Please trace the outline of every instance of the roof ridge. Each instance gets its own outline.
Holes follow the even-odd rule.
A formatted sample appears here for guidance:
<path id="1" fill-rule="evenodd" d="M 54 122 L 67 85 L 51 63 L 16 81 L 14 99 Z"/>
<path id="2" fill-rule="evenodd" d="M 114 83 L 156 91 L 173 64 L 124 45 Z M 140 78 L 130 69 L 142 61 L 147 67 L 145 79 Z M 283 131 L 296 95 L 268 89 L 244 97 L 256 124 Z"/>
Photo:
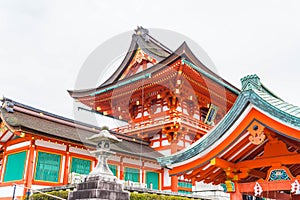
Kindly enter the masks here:
<path id="1" fill-rule="evenodd" d="M 17 106 L 39 114 L 41 113 L 46 116 L 56 118 L 59 120 L 62 120 L 70 123 L 72 124 L 68 124 L 61 122 L 52 120 L 54 122 L 62 124 L 76 128 L 76 126 L 81 125 L 79 126 L 84 126 L 86 127 L 81 127 L 81 129 L 88 129 L 88 131 L 95 132 L 103 130 L 101 128 L 101 127 L 90 124 L 72 119 L 68 118 L 55 114 L 36 108 L 35 107 L 29 106 L 13 100 L 9 98 L 3 97 L 0 101 L 4 102 L 9 102 L 13 103 L 14 106 Z M 119 137 L 128 141 L 145 144 L 148 144 L 148 142 L 143 140 L 141 140 L 138 138 L 133 137 L 122 134 L 109 130 L 107 130 L 111 133 Z M 50 119 L 44 117 L 43 119 L 51 121 Z M 25 114 L 29 114 L 30 116 L 30 112 Z M 93 130 L 89 130 L 90 127 Z"/>
<path id="2" fill-rule="evenodd" d="M 154 42 L 158 45 L 159 45 L 164 48 L 167 52 L 171 54 L 172 52 L 173 54 L 173 51 L 163 44 L 157 40 L 152 36 L 148 34 L 147 34 L 153 41 Z"/>
<path id="3" fill-rule="evenodd" d="M 242 92 L 251 91 L 257 95 L 265 101 L 265 103 L 277 110 L 286 114 L 300 119 L 299 111 L 300 113 L 300 107 L 284 100 L 278 96 L 276 95 L 263 84 L 261 82 L 259 77 L 255 74 L 251 75 L 248 75 L 242 78 L 241 77 L 242 87 Z"/>
<path id="4" fill-rule="evenodd" d="M 90 124 L 84 122 L 69 118 L 61 116 L 61 115 L 56 114 L 40 109 L 24 104 L 16 101 L 9 98 L 3 97 L 0 101 L 4 102 L 3 103 L 7 101 L 10 102 L 11 102 L 15 105 L 19 107 L 21 107 L 37 113 L 41 113 L 46 115 L 52 117 L 69 122 L 74 124 L 75 125 L 81 125 L 86 126 L 92 128 L 97 128 L 99 129 L 100 127 Z"/>
<path id="5" fill-rule="evenodd" d="M 134 35 L 139 35 L 147 42 L 150 40 L 148 39 L 152 39 L 155 44 L 156 42 L 156 45 L 161 47 L 169 53 L 173 53 L 173 51 L 163 44 L 156 39 L 152 36 L 149 34 L 149 30 L 145 28 L 144 28 L 141 26 L 137 26 L 137 29 L 133 30 L 136 32 Z"/>

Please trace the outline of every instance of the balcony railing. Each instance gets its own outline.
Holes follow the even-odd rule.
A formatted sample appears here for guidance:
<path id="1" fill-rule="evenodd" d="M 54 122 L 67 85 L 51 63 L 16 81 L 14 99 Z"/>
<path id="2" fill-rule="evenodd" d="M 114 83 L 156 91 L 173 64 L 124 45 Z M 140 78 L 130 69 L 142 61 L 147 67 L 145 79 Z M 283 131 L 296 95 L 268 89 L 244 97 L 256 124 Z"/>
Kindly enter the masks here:
<path id="1" fill-rule="evenodd" d="M 141 130 L 153 128 L 152 129 L 158 128 L 157 129 L 161 128 L 165 125 L 174 123 L 174 124 L 178 122 L 179 123 L 183 126 L 187 127 L 191 127 L 197 130 L 199 130 L 206 133 L 207 132 L 212 128 L 212 126 L 205 124 L 201 121 L 198 119 L 192 118 L 189 116 L 185 114 L 181 114 L 180 116 L 176 117 L 172 117 L 169 115 L 160 116 L 158 115 L 152 118 L 146 118 L 143 120 L 138 122 L 127 124 L 129 125 L 122 126 L 112 129 L 113 131 L 126 134 L 133 132 L 135 132 Z"/>

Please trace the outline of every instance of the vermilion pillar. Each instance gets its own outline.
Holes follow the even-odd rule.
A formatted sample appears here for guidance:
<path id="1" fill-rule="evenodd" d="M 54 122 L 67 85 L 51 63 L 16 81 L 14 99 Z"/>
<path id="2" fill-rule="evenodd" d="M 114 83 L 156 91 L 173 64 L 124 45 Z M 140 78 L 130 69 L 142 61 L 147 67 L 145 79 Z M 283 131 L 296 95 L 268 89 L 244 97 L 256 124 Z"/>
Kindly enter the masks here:
<path id="1" fill-rule="evenodd" d="M 178 177 L 176 176 L 172 176 L 171 179 L 171 191 L 174 192 L 178 192 Z M 177 141 L 175 140 L 174 142 L 174 139 L 171 143 L 171 154 L 173 154 L 177 152 Z"/>
<path id="2" fill-rule="evenodd" d="M 242 198 L 242 194 L 239 189 L 239 184 L 237 183 L 235 183 L 235 192 L 231 193 L 230 194 L 230 200 L 244 200 Z"/>
<path id="3" fill-rule="evenodd" d="M 174 192 L 178 192 L 178 177 L 176 176 L 172 176 L 171 179 L 171 191 Z"/>
<path id="4" fill-rule="evenodd" d="M 142 163 L 142 171 L 141 169 L 142 177 L 142 183 L 145 183 L 146 182 L 145 177 L 145 173 L 144 160 Z"/>
<path id="5" fill-rule="evenodd" d="M 32 138 L 30 144 L 28 154 L 28 165 L 25 167 L 28 169 L 24 169 L 28 172 L 27 173 L 25 180 L 24 186 L 30 188 L 31 188 L 33 179 L 34 163 L 35 144 L 34 138 Z M 29 189 L 25 188 L 24 189 L 24 196 L 26 196 L 26 191 Z"/>
<path id="6" fill-rule="evenodd" d="M 66 150 L 65 162 L 65 166 L 64 175 L 63 184 L 66 185 L 68 184 L 68 180 L 70 169 L 70 160 L 69 149 L 69 145 L 67 145 Z"/>
<path id="7" fill-rule="evenodd" d="M 120 162 L 120 175 L 119 179 L 122 180 L 124 180 L 124 168 L 123 161 L 123 157 L 121 157 Z"/>

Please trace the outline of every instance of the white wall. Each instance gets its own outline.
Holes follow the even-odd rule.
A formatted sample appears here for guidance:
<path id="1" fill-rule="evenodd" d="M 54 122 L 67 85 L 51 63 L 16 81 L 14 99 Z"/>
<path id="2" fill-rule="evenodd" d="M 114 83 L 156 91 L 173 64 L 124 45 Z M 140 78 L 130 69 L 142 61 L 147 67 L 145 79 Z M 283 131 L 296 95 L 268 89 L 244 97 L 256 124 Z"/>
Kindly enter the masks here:
<path id="1" fill-rule="evenodd" d="M 196 182 L 196 186 L 194 188 L 193 186 L 193 191 L 197 192 L 199 195 L 209 199 L 216 200 L 229 200 L 230 198 L 230 194 L 228 193 L 223 192 L 223 188 L 219 185 L 206 184 L 202 182 Z"/>

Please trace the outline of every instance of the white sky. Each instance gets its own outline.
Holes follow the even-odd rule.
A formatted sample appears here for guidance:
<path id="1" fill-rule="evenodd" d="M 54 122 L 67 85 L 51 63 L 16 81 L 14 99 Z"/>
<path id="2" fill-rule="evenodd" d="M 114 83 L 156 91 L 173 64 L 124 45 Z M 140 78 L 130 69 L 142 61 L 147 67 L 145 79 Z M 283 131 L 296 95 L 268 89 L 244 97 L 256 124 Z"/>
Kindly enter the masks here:
<path id="1" fill-rule="evenodd" d="M 82 65 L 91 52 L 103 42 L 115 35 L 135 29 L 138 24 L 148 28 L 161 28 L 175 31 L 187 36 L 199 44 L 207 53 L 214 62 L 219 73 L 225 80 L 240 88 L 240 79 L 246 75 L 256 73 L 264 84 L 276 94 L 291 103 L 300 106 L 299 88 L 300 56 L 300 1 L 252 1 L 153 1 L 142 1 L 138 0 L 130 1 L 91 1 L 87 0 L 57 1 L 46 1 L 0 0 L 0 66 L 1 70 L 0 87 L 0 94 L 25 104 L 64 116 L 73 118 L 73 99 L 67 94 L 67 89 L 74 89 L 76 78 Z M 155 37 L 159 40 L 159 36 Z"/>

